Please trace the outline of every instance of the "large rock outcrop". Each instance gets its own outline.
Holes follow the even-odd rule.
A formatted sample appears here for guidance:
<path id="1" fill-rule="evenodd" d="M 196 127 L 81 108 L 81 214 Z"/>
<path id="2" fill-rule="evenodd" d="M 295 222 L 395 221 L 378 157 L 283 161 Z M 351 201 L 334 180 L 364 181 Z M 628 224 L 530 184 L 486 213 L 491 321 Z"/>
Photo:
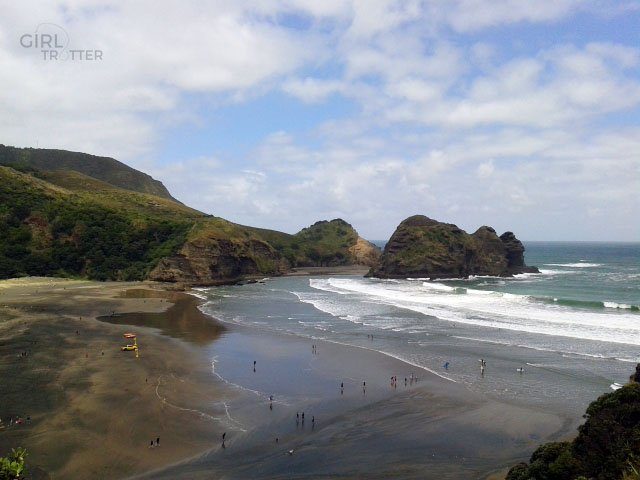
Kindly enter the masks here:
<path id="1" fill-rule="evenodd" d="M 267 243 L 257 239 L 250 239 L 239 241 L 233 241 L 229 239 L 210 237 L 201 237 L 191 241 L 187 241 L 176 255 L 162 259 L 149 275 L 150 279 L 157 281 L 179 283 L 190 285 L 215 285 L 233 283 L 251 277 L 280 274 L 288 269 L 288 263 Z"/>
<path id="2" fill-rule="evenodd" d="M 371 269 L 369 276 L 384 278 L 405 278 L 409 277 L 454 278 L 476 275 L 507 276 L 519 273 L 539 271 L 534 267 L 527 267 L 524 262 L 524 245 L 509 231 L 499 237 L 493 228 L 485 226 L 481 227 L 473 234 L 469 234 L 455 225 L 440 222 L 421 215 L 415 215 L 401 222 L 385 247 L 383 254 L 378 265 Z"/>
<path id="3" fill-rule="evenodd" d="M 352 226 L 340 219 L 329 221 L 320 221 L 294 235 L 238 225 L 219 218 L 212 217 L 198 221 L 177 254 L 162 259 L 148 276 L 152 280 L 190 285 L 213 285 L 237 282 L 255 277 L 280 275 L 295 267 L 309 266 L 376 265 L 381 255 L 380 249 L 360 237 Z"/>

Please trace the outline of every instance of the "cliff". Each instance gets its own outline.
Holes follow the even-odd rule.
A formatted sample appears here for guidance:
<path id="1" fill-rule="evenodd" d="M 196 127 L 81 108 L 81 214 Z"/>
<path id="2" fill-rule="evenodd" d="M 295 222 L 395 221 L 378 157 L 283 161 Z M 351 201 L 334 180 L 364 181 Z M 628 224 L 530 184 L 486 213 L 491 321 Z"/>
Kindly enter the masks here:
<path id="1" fill-rule="evenodd" d="M 213 285 L 238 282 L 249 277 L 279 275 L 290 269 L 287 260 L 267 242 L 254 233 L 250 228 L 234 224 L 223 219 L 213 217 L 200 220 L 193 227 L 179 251 L 174 255 L 163 258 L 149 274 L 149 278 L 156 281 L 181 283 L 193 285 Z"/>
<path id="2" fill-rule="evenodd" d="M 377 263 L 381 253 L 377 247 L 359 236 L 353 227 L 343 220 L 321 221 L 292 235 L 281 232 L 237 225 L 220 218 L 210 218 L 199 221 L 188 236 L 185 243 L 176 255 L 162 259 L 148 277 L 153 280 L 188 284 L 211 285 L 234 282 L 253 277 L 280 275 L 295 267 L 312 266 L 373 265 Z"/>
<path id="3" fill-rule="evenodd" d="M 343 220 L 320 221 L 294 234 L 239 225 L 192 209 L 173 199 L 162 183 L 112 158 L 62 150 L 19 148 L 0 145 L 0 278 L 29 275 L 77 276 L 101 280 L 140 280 L 148 278 L 160 281 L 207 285 L 236 282 L 249 277 L 281 274 L 296 266 L 335 266 L 359 264 L 370 266 L 376 263 L 381 253 L 379 249 L 360 237 L 353 227 Z"/>
<path id="4" fill-rule="evenodd" d="M 421 215 L 416 215 L 406 219 L 398 226 L 386 246 L 378 265 L 371 269 L 369 276 L 384 278 L 427 277 L 432 278 L 455 278 L 476 275 L 506 276 L 526 272 L 537 272 L 536 267 L 527 267 L 524 262 L 524 245 L 509 231 L 499 237 L 492 227 L 483 226 L 471 235 L 455 225 L 440 222 Z"/>

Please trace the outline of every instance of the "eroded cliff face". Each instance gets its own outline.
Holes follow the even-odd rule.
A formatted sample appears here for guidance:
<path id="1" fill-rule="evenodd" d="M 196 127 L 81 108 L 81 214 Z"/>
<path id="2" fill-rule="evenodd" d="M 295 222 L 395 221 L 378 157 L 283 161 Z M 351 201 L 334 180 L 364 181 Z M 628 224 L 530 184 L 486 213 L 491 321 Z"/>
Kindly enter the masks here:
<path id="1" fill-rule="evenodd" d="M 371 270 L 368 275 L 383 278 L 405 278 L 409 277 L 454 278 L 477 275 L 505 276 L 527 272 L 537 272 L 536 267 L 527 267 L 524 262 L 524 246 L 510 231 L 499 237 L 493 228 L 485 226 L 481 227 L 473 234 L 469 234 L 455 225 L 443 223 L 421 215 L 415 215 L 401 222 L 387 244 L 378 265 Z"/>
<path id="2" fill-rule="evenodd" d="M 191 285 L 216 285 L 237 282 L 247 278 L 252 277 L 281 274 L 288 269 L 288 264 L 268 243 L 255 239 L 236 241 L 226 239 L 202 237 L 185 243 L 177 255 L 162 259 L 153 271 L 149 274 L 149 278 L 156 281 L 180 283 Z"/>
<path id="3" fill-rule="evenodd" d="M 297 266 L 376 265 L 381 255 L 379 248 L 358 236 L 357 232 L 347 223 L 340 219 L 318 222 L 295 235 L 246 227 L 217 218 L 207 218 L 199 221 L 189 233 L 185 242 L 176 255 L 163 258 L 149 274 L 151 280 L 189 285 L 214 285 L 234 283 L 253 278 L 281 275 Z"/>
<path id="4" fill-rule="evenodd" d="M 380 260 L 382 253 L 380 248 L 368 241 L 358 236 L 355 244 L 349 248 L 349 253 L 353 256 L 355 264 L 373 267 L 377 265 Z"/>

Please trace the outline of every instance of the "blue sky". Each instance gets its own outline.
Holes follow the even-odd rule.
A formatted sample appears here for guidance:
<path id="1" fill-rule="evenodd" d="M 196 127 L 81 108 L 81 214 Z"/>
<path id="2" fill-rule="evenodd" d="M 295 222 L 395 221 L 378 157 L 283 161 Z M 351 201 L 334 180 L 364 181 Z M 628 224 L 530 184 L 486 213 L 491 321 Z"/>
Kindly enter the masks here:
<path id="1" fill-rule="evenodd" d="M 345 218 L 367 238 L 386 239 L 400 220 L 417 212 L 473 230 L 485 223 L 530 240 L 640 240 L 640 1 L 537 0 L 363 1 L 266 0 L 262 2 L 100 2 L 77 0 L 69 2 L 3 2 L 0 28 L 0 144 L 68 149 L 115 157 L 162 180 L 177 198 L 189 205 L 236 222 L 293 232 L 320 219 Z M 19 38 L 47 21 L 51 33 L 66 31 L 72 48 L 103 51 L 101 61 L 44 61 L 40 52 L 20 46 Z"/>

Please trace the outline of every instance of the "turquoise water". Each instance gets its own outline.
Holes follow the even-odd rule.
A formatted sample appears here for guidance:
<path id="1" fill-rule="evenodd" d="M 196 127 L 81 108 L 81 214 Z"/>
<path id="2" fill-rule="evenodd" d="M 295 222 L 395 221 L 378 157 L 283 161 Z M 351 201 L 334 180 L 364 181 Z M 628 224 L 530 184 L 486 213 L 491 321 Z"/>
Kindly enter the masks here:
<path id="1" fill-rule="evenodd" d="M 496 290 L 533 296 L 577 307 L 592 308 L 617 308 L 638 310 L 640 303 L 640 243 L 601 243 L 531 242 L 526 244 L 526 260 L 528 264 L 539 266 L 542 276 L 532 276 L 528 281 L 510 282 L 485 281 L 477 282 L 478 288 L 486 289 L 495 288 Z"/>
<path id="2" fill-rule="evenodd" d="M 540 268 L 541 274 L 525 274 L 510 278 L 482 277 L 431 282 L 425 279 L 383 280 L 348 276 L 287 277 L 270 279 L 263 284 L 203 289 L 206 311 L 226 322 L 248 325 L 254 328 L 368 348 L 402 360 L 419 369 L 424 369 L 466 385 L 471 389 L 507 400 L 520 401 L 571 412 L 580 411 L 599 394 L 609 391 L 612 382 L 625 382 L 640 358 L 640 244 L 550 243 L 526 243 L 526 262 Z M 481 376 L 479 358 L 487 360 L 487 371 Z M 526 368 L 524 376 L 515 372 L 520 367 Z"/>

